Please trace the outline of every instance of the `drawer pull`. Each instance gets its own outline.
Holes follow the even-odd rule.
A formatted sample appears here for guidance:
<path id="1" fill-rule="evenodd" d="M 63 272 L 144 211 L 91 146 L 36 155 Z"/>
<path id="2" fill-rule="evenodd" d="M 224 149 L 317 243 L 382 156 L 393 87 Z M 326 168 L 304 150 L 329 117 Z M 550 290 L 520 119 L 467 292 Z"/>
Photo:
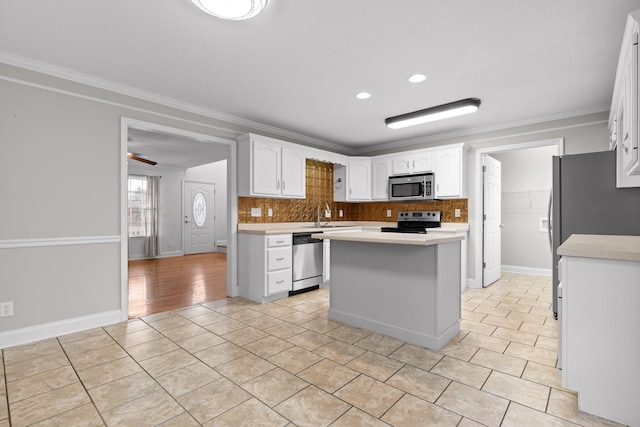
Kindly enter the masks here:
<path id="1" fill-rule="evenodd" d="M 279 244 L 284 243 L 284 240 L 279 240 L 275 242 Z"/>
<path id="2" fill-rule="evenodd" d="M 277 284 L 281 284 L 285 281 L 283 280 L 279 280 L 281 281 L 276 281 Z"/>
<path id="3" fill-rule="evenodd" d="M 276 258 L 277 261 L 281 261 L 285 259 L 284 257 L 279 257 L 281 258 Z"/>

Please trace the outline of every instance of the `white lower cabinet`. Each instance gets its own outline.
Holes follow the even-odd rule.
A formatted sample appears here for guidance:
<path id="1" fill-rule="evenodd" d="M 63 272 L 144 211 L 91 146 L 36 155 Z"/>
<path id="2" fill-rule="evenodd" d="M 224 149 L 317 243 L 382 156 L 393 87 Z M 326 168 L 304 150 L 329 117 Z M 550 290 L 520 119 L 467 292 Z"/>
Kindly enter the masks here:
<path id="1" fill-rule="evenodd" d="M 292 234 L 269 235 L 238 233 L 238 253 L 242 255 L 238 257 L 238 282 L 240 296 L 256 302 L 262 303 L 286 297 L 292 288 Z"/>
<path id="2" fill-rule="evenodd" d="M 578 392 L 578 408 L 582 411 L 596 415 L 630 426 L 640 426 L 640 408 L 638 397 L 638 385 L 640 381 L 640 340 L 640 311 L 637 306 L 640 299 L 640 262 L 563 256 L 559 265 L 560 277 L 562 285 L 559 314 L 559 364 L 562 370 L 562 386 Z"/>

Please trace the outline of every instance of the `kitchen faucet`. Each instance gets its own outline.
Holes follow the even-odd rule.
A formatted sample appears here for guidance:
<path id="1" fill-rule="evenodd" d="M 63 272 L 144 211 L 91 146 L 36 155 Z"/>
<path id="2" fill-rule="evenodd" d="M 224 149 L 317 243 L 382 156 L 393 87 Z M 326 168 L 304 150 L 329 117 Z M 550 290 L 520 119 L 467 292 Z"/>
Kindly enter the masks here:
<path id="1" fill-rule="evenodd" d="M 315 224 L 316 227 L 321 227 L 321 217 L 322 219 L 321 213 L 322 203 L 321 201 L 318 205 L 317 210 L 317 220 Z M 324 202 L 324 204 L 327 212 L 331 210 L 330 207 L 327 202 Z"/>

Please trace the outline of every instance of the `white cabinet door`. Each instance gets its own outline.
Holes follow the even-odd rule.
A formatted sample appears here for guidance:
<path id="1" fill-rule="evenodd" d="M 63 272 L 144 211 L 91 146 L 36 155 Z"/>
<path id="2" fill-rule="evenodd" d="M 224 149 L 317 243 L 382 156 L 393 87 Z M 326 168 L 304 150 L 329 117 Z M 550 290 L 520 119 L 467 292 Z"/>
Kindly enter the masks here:
<path id="1" fill-rule="evenodd" d="M 372 174 L 372 189 L 371 200 L 388 200 L 389 197 L 388 192 L 388 178 L 390 175 L 391 163 L 391 159 L 387 158 L 377 158 L 373 157 L 371 166 Z"/>
<path id="2" fill-rule="evenodd" d="M 280 173 L 281 167 L 281 146 L 256 139 L 252 139 L 251 143 L 252 171 L 252 193 L 259 195 L 266 195 L 277 196 L 281 194 L 281 177 Z"/>
<path id="3" fill-rule="evenodd" d="M 417 173 L 433 171 L 433 157 L 431 152 L 425 152 L 423 153 L 419 153 L 412 155 L 411 165 L 412 169 L 412 173 Z"/>
<path id="4" fill-rule="evenodd" d="M 352 160 L 348 162 L 348 182 L 349 190 L 347 196 L 349 200 L 371 200 L 371 163 L 370 159 L 363 159 L 361 160 Z"/>
<path id="5" fill-rule="evenodd" d="M 462 192 L 462 148 L 449 148 L 439 150 L 434 153 L 435 157 L 435 176 L 436 186 L 435 197 L 460 197 Z"/>
<path id="6" fill-rule="evenodd" d="M 304 154 L 296 150 L 291 149 L 287 147 L 282 147 L 281 194 L 284 196 L 305 198 L 305 190 L 306 160 Z"/>
<path id="7" fill-rule="evenodd" d="M 412 160 L 411 155 L 403 155 L 399 156 L 392 157 L 392 175 L 399 175 L 410 174 L 412 170 L 411 165 Z"/>

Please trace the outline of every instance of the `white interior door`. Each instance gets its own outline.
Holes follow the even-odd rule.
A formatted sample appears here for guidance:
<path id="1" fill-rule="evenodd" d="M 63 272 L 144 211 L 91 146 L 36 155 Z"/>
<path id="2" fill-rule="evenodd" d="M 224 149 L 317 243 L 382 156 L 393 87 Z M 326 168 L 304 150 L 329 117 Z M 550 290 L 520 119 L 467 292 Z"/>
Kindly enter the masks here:
<path id="1" fill-rule="evenodd" d="M 184 255 L 191 254 L 209 252 L 213 252 L 215 247 L 214 232 L 214 197 L 215 189 L 214 184 L 185 181 L 184 186 L 183 200 L 184 210 Z"/>
<path id="2" fill-rule="evenodd" d="M 487 155 L 483 156 L 483 208 L 484 212 L 483 217 L 483 288 L 499 280 L 501 273 L 501 162 Z"/>

